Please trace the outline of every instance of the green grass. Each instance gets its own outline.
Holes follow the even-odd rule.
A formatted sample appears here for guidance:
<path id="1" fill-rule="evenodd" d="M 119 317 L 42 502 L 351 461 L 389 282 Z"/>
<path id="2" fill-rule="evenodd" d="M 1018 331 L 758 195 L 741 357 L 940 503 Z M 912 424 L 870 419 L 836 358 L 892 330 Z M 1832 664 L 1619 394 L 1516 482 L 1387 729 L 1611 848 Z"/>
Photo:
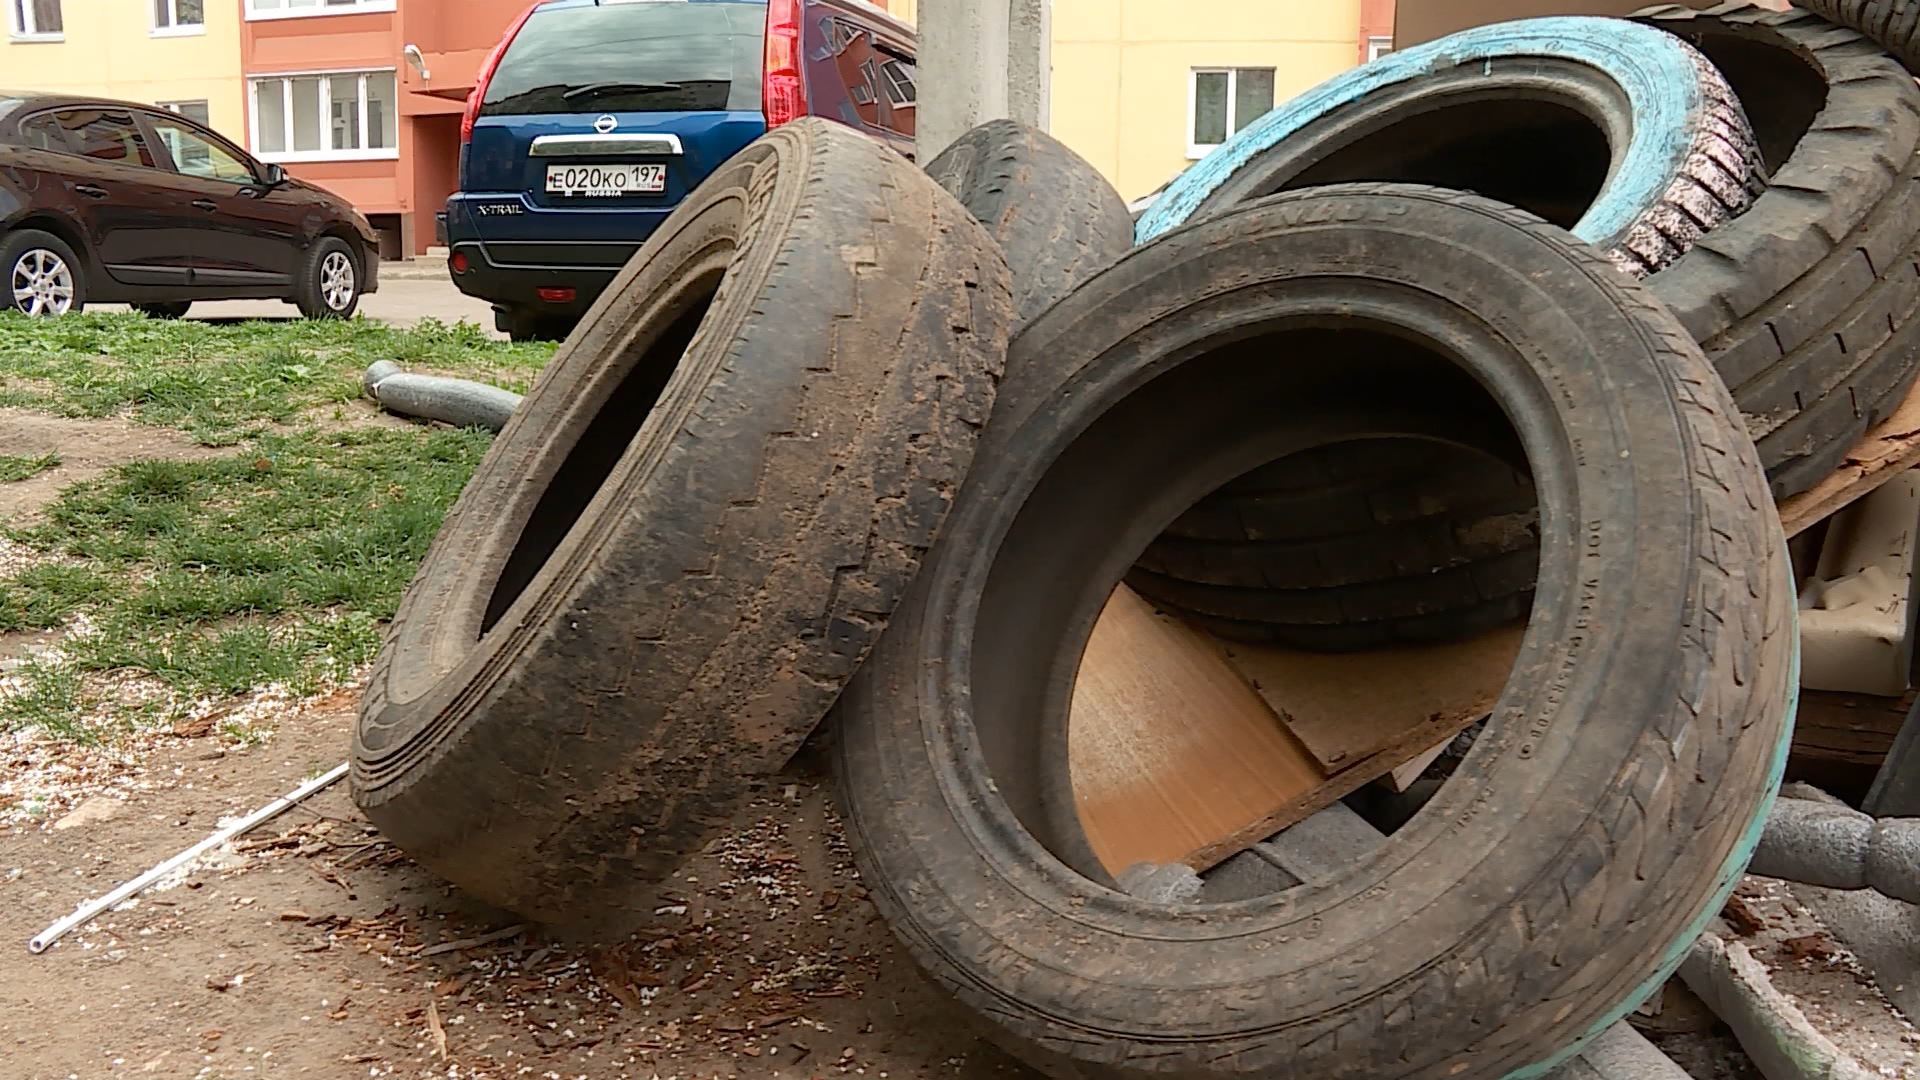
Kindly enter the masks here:
<path id="1" fill-rule="evenodd" d="M 414 371 L 468 377 L 522 390 L 552 355 L 553 346 L 493 343 L 474 326 L 426 323 L 407 332 L 364 321 L 210 324 L 95 314 L 40 321 L 0 313 L 0 402 L 63 417 L 115 416 L 187 431 L 204 444 L 232 448 L 218 457 L 195 461 L 139 460 L 67 489 L 41 513 L 0 533 L 36 556 L 27 568 L 0 577 L 0 634 L 63 630 L 58 649 L 11 672 L 19 688 L 0 695 L 0 731 L 30 726 L 74 740 L 109 739 L 130 726 L 170 720 L 191 704 L 279 684 L 300 695 L 326 687 L 372 659 L 387 621 L 445 515 L 491 441 L 484 432 L 340 424 L 367 364 L 389 358 Z M 0 457 L 0 482 L 23 479 L 60 463 L 51 455 L 33 459 Z"/>
<path id="2" fill-rule="evenodd" d="M 12 455 L 0 455 L 0 483 L 24 481 L 61 464 L 61 457 L 56 453 L 49 453 L 41 456 L 31 457 Z"/>
<path id="3" fill-rule="evenodd" d="M 162 685 L 180 702 L 283 684 L 297 693 L 309 692 L 372 659 L 381 632 L 448 509 L 490 443 L 488 434 L 477 431 L 356 429 L 261 437 L 242 454 L 196 462 L 140 461 L 66 490 L 38 524 L 11 531 L 12 539 L 52 559 L 0 580 L 0 632 L 55 628 L 82 614 L 92 629 L 66 641 L 61 662 L 27 668 L 31 692 L 0 699 L 0 729 L 31 722 L 58 731 L 48 714 L 78 708 L 79 676 L 119 671 L 140 673 Z"/>
<path id="4" fill-rule="evenodd" d="M 70 417 L 127 416 L 139 422 L 185 430 L 207 446 L 230 446 L 258 433 L 312 419 L 327 419 L 361 395 L 360 380 L 368 364 L 392 359 L 415 371 L 471 378 L 522 391 L 553 354 L 553 345 L 494 343 L 474 324 L 446 325 L 430 320 L 403 331 L 367 320 L 213 323 L 151 320 L 139 315 L 98 313 L 52 319 L 34 319 L 0 311 L 0 403 Z"/>

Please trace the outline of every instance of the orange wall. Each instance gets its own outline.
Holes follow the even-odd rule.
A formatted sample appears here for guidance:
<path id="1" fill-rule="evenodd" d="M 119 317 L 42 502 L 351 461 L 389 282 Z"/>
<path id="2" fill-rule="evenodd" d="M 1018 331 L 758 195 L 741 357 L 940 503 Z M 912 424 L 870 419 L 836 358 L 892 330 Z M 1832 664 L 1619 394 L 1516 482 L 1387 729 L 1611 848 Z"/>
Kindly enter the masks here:
<path id="1" fill-rule="evenodd" d="M 335 191 L 368 215 L 397 215 L 411 236 L 412 254 L 423 254 L 434 238 L 434 216 L 457 185 L 459 115 L 480 63 L 509 25 L 526 7 L 529 0 L 403 0 L 397 12 L 242 22 L 241 67 L 249 78 L 283 72 L 392 68 L 398 73 L 399 93 L 398 160 L 288 163 L 290 173 Z M 424 81 L 402 52 L 409 43 L 422 50 L 431 79 Z M 249 83 L 247 109 L 253 108 Z"/>
<path id="2" fill-rule="evenodd" d="M 1397 0 L 1362 0 L 1358 59 L 1363 62 L 1367 59 L 1369 39 L 1377 36 L 1391 39 L 1394 34 Z"/>

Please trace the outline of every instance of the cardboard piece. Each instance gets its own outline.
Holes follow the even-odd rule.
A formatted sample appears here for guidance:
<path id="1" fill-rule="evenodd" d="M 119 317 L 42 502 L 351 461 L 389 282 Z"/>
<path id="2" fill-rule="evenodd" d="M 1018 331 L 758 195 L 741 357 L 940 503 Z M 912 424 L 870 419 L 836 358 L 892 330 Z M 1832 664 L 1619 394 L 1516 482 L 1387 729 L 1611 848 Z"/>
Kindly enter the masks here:
<path id="1" fill-rule="evenodd" d="M 1090 637 L 1071 704 L 1069 754 L 1077 807 L 1095 854 L 1116 875 L 1138 863 L 1182 863 L 1202 871 L 1316 812 L 1431 751 L 1489 712 L 1504 686 L 1523 632 L 1515 625 L 1467 642 L 1335 656 L 1227 644 L 1166 615 L 1123 586 L 1116 591 Z"/>
<path id="2" fill-rule="evenodd" d="M 1156 611 L 1124 585 L 1112 597 L 1092 633 L 1075 687 L 1070 718 L 1069 754 L 1077 807 L 1095 855 L 1116 875 L 1137 863 L 1174 864 L 1318 788 L 1326 779 L 1311 757 L 1228 661 L 1213 638 Z"/>
<path id="3" fill-rule="evenodd" d="M 1329 655 L 1231 643 L 1225 646 L 1229 658 L 1329 774 L 1342 771 L 1378 754 L 1397 749 L 1421 731 L 1448 730 L 1447 737 L 1490 713 L 1506 683 L 1524 635 L 1524 625 L 1515 624 L 1466 641 Z M 1415 749 L 1423 754 L 1433 743 L 1423 741 Z"/>
<path id="4" fill-rule="evenodd" d="M 1855 446 L 1840 469 L 1807 491 L 1780 503 L 1779 511 L 1787 537 L 1794 537 L 1920 464 L 1920 383 L 1888 418 L 1872 430 Z"/>

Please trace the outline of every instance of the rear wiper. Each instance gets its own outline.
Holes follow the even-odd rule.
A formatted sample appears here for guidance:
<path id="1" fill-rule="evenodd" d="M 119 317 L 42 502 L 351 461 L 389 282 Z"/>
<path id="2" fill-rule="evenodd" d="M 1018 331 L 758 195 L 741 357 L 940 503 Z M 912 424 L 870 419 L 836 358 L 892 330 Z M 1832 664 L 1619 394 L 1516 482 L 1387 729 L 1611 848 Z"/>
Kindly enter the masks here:
<path id="1" fill-rule="evenodd" d="M 582 97 L 595 96 L 605 93 L 634 92 L 653 92 L 685 89 L 681 83 L 653 82 L 618 82 L 610 81 L 589 84 L 569 89 L 561 95 L 563 100 L 571 100 Z"/>

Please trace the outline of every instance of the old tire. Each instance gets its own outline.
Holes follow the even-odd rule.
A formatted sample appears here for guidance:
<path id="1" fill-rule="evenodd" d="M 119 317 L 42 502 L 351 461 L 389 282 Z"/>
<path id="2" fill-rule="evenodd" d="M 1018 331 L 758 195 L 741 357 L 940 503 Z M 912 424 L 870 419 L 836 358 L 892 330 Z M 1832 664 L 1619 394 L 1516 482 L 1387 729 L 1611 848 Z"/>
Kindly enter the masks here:
<path id="1" fill-rule="evenodd" d="M 544 922 L 598 935 L 619 933 L 647 914 L 635 883 L 662 877 L 721 828 L 759 780 L 784 764 L 831 705 L 879 635 L 948 509 L 990 408 L 1012 317 L 1008 270 L 992 241 L 960 206 L 905 160 L 847 128 L 809 119 L 777 129 L 733 158 L 690 196 L 613 283 L 538 380 L 461 496 L 407 594 L 379 658 L 353 739 L 355 801 L 394 843 L 475 896 Z"/>
<path id="2" fill-rule="evenodd" d="M 1908 70 L 1920 72 L 1920 4 L 1910 0 L 1802 0 L 1797 5 L 1839 24 L 1863 33 L 1896 57 Z"/>
<path id="3" fill-rule="evenodd" d="M 1186 512 L 1145 550 L 1127 579 L 1132 588 L 1161 607 L 1230 638 L 1318 651 L 1344 651 L 1403 642 L 1432 642 L 1472 634 L 1523 617 L 1530 605 L 1538 552 L 1538 511 L 1532 480 L 1525 472 L 1466 448 L 1427 441 L 1377 439 L 1331 446 L 1291 456 L 1233 481 Z"/>
<path id="4" fill-rule="evenodd" d="M 1745 215 L 1716 229 L 1652 282 L 1656 294 L 1703 345 L 1745 414 L 1778 499 L 1802 492 L 1835 471 L 1866 430 L 1900 405 L 1920 368 L 1920 122 L 1920 86 L 1872 41 L 1804 11 L 1773 12 L 1740 3 L 1699 12 L 1673 6 L 1642 12 L 1638 18 L 1685 38 L 1714 60 L 1743 99 L 1773 170 L 1772 184 Z"/>
<path id="5" fill-rule="evenodd" d="M 1706 57 L 1676 39 L 1623 19 L 1560 17 L 1507 22 L 1461 32 L 1348 71 L 1264 115 L 1176 179 L 1136 227 L 1143 242 L 1193 219 L 1280 191 L 1350 181 L 1412 181 L 1477 192 L 1534 211 L 1603 249 L 1625 270 L 1642 276 L 1671 264 L 1706 232 L 1743 212 L 1764 185 L 1762 160 L 1734 93 Z"/>
<path id="6" fill-rule="evenodd" d="M 1693 342 L 1652 299 L 1562 232 L 1496 203 L 1433 189 L 1354 186 L 1298 193 L 1185 229 L 1131 254 L 1024 329 L 967 487 L 911 595 L 837 711 L 839 787 L 864 885 L 918 962 L 1015 1052 L 1053 1075 L 1092 1078 L 1303 1076 L 1379 1080 L 1473 1080 L 1545 1072 L 1655 989 L 1728 895 L 1755 842 L 1786 754 L 1797 642 L 1783 537 L 1726 392 Z M 1080 652 L 1113 581 L 1187 503 L 1263 460 L 1367 431 L 1464 438 L 1503 430 L 1507 414 L 1539 485 L 1544 524 L 1538 598 L 1512 680 L 1483 736 L 1425 813 L 1336 876 L 1243 905 L 1163 907 L 1115 892 L 1080 832 L 1066 771 L 1067 703 Z M 1317 364 L 1322 336 L 1355 334 L 1410 344 L 1355 367 Z M 1283 347 L 1245 338 L 1262 332 L 1301 335 Z"/>
<path id="7" fill-rule="evenodd" d="M 1907 72 L 1864 36 L 1802 11 L 1777 12 L 1735 2 L 1702 12 L 1674 5 L 1641 11 L 1636 18 L 1681 37 L 1712 59 L 1742 101 L 1774 182 L 1745 215 L 1718 227 L 1649 283 L 1702 345 L 1730 385 L 1755 437 L 1776 498 L 1790 497 L 1831 475 L 1864 433 L 1904 401 L 1920 364 L 1920 92 Z M 1356 647 L 1400 631 L 1390 623 L 1332 629 L 1229 624 L 1215 628 L 1265 639 Z M 1438 613 L 1405 628 L 1423 637 L 1451 623 Z M 1267 573 L 1259 549 L 1252 549 L 1243 578 Z M 1453 523 L 1463 534 L 1479 527 L 1469 516 Z"/>
<path id="8" fill-rule="evenodd" d="M 995 120 L 972 129 L 926 166 L 930 176 L 963 204 L 999 242 L 1013 272 L 1018 319 L 1026 322 L 1074 288 L 1080 282 L 1124 255 L 1133 245 L 1133 221 L 1123 200 L 1101 173 L 1072 150 L 1040 130 L 1008 120 Z"/>

